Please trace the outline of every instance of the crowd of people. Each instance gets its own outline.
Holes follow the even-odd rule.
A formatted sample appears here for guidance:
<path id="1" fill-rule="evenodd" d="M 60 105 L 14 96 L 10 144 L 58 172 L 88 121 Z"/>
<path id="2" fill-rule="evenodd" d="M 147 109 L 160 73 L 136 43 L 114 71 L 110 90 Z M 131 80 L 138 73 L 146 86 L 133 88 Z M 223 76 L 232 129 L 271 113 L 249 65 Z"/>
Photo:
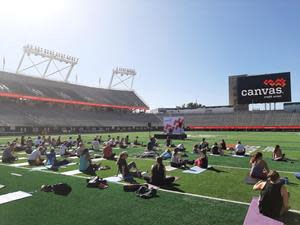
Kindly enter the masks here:
<path id="1" fill-rule="evenodd" d="M 149 137 L 149 142 L 145 145 L 139 142 L 139 138 L 137 135 L 131 144 L 128 134 L 126 137 L 112 137 L 108 135 L 105 141 L 101 136 L 97 136 L 89 143 L 93 152 L 102 151 L 102 158 L 109 160 L 115 160 L 118 171 L 126 182 L 134 183 L 136 178 L 142 178 L 148 183 L 159 186 L 171 185 L 175 181 L 175 177 L 166 175 L 166 168 L 163 162 L 165 160 L 170 159 L 170 166 L 182 169 L 189 169 L 190 166 L 197 166 L 203 168 L 208 168 L 208 152 L 213 155 L 225 155 L 225 151 L 228 150 L 233 154 L 243 157 L 246 153 L 246 147 L 239 141 L 232 147 L 227 147 L 225 140 L 223 138 L 219 143 L 215 141 L 211 147 L 204 137 L 199 144 L 194 145 L 192 152 L 198 155 L 194 161 L 189 159 L 183 144 L 174 145 L 169 135 L 165 141 L 165 150 L 160 154 L 158 153 L 160 148 L 158 141 L 153 137 Z M 60 136 L 56 139 L 51 137 L 39 136 L 34 140 L 29 137 L 22 136 L 20 140 L 17 138 L 7 145 L 2 154 L 2 163 L 12 163 L 18 159 L 13 152 L 24 150 L 28 155 L 28 161 L 29 165 L 34 166 L 47 165 L 58 166 L 68 162 L 66 159 L 74 156 L 79 158 L 79 170 L 84 173 L 94 176 L 101 165 L 92 163 L 92 157 L 79 134 L 75 141 L 71 136 L 66 140 L 61 140 Z M 267 162 L 263 158 L 262 152 L 256 152 L 251 158 L 249 163 L 251 167 L 249 175 L 253 178 L 259 180 L 252 189 L 261 190 L 259 206 L 260 212 L 271 217 L 278 217 L 288 210 L 288 192 L 286 187 L 280 178 L 278 172 L 269 169 Z M 152 166 L 149 174 L 140 170 L 135 162 L 131 162 L 127 163 L 128 156 L 128 152 L 124 151 L 128 146 L 135 147 L 145 147 L 145 156 L 156 157 L 156 161 Z M 279 145 L 276 145 L 272 154 L 273 161 L 284 161 L 287 160 Z M 112 149 L 118 147 L 123 150 L 117 157 Z M 61 162 L 56 159 L 57 152 L 60 156 L 65 157 L 64 162 Z"/>

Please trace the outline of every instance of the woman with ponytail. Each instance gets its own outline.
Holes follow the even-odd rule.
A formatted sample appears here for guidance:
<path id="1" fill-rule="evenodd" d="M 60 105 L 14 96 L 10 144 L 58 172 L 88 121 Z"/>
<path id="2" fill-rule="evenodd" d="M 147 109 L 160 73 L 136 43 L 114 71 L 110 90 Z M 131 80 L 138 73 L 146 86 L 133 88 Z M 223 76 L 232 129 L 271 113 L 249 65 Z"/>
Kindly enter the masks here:
<path id="1" fill-rule="evenodd" d="M 269 169 L 267 164 L 262 158 L 263 156 L 261 152 L 256 152 L 252 157 L 250 161 L 251 167 L 250 175 L 251 177 L 263 180 L 266 180 L 267 178 L 267 174 L 269 173 Z"/>

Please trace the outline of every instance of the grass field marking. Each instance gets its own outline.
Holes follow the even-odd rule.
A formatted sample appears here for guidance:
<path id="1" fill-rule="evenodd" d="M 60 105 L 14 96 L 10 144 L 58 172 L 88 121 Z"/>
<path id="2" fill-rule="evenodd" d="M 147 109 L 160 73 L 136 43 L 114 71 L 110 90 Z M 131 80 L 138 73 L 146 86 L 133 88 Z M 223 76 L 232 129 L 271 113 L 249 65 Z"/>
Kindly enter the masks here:
<path id="1" fill-rule="evenodd" d="M 237 201 L 226 199 L 219 198 L 208 196 L 201 195 L 189 193 L 179 192 L 174 191 L 170 190 L 162 189 L 160 188 L 159 190 L 164 192 L 168 192 L 170 193 L 183 195 L 195 197 L 201 198 L 218 201 L 226 202 L 230 203 L 246 205 L 250 205 L 250 203 Z M 49 173 L 59 175 L 64 175 L 61 173 L 57 173 L 53 171 L 42 170 L 38 172 L 47 173 Z M 77 175 L 66 175 L 69 176 L 74 177 L 82 179 L 88 179 L 89 177 Z M 300 214 L 300 211 L 290 209 L 289 211 L 299 214 Z M 22 167 L 18 167 L 16 168 L 21 169 L 30 170 L 30 168 Z M 125 185 L 125 183 L 117 182 L 113 182 L 116 184 Z M 9 165 L 1 164 L 0 165 L 4 166 L 9 167 Z M 244 169 L 246 168 L 241 168 Z M 234 166 L 233 168 L 235 168 Z M 65 174 L 64 176 L 66 176 Z"/>
<path id="2" fill-rule="evenodd" d="M 219 198 L 208 196 L 201 195 L 189 193 L 179 192 L 174 191 L 170 190 L 163 189 L 159 189 L 160 191 L 172 193 L 177 194 L 183 195 L 196 197 L 201 198 L 212 200 L 226 202 L 230 203 L 246 205 L 250 205 L 250 203 L 238 201 L 231 200 L 227 199 Z"/>
<path id="3" fill-rule="evenodd" d="M 80 174 L 81 172 L 77 169 L 75 170 L 74 170 L 63 172 L 60 174 L 67 175 L 71 175 Z"/>
<path id="4" fill-rule="evenodd" d="M 250 170 L 250 168 L 238 167 L 227 166 L 217 165 L 212 165 L 210 166 L 218 167 L 235 169 L 246 170 Z M 276 171 L 282 173 L 286 173 L 293 174 L 297 172 L 286 171 L 283 171 L 278 170 Z"/>

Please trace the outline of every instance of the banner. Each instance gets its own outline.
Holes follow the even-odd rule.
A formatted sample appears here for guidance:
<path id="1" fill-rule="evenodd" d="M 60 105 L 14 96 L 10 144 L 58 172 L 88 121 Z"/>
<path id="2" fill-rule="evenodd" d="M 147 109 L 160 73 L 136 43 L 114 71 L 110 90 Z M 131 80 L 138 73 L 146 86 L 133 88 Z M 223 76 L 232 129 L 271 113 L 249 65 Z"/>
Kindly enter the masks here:
<path id="1" fill-rule="evenodd" d="M 237 88 L 238 104 L 249 104 L 258 103 L 281 102 L 291 102 L 291 93 L 290 72 L 285 73 L 278 73 L 262 75 L 251 76 L 239 77 L 237 81 Z"/>
<path id="2" fill-rule="evenodd" d="M 183 134 L 184 132 L 184 117 L 165 117 L 163 118 L 164 132 L 167 134 Z"/>

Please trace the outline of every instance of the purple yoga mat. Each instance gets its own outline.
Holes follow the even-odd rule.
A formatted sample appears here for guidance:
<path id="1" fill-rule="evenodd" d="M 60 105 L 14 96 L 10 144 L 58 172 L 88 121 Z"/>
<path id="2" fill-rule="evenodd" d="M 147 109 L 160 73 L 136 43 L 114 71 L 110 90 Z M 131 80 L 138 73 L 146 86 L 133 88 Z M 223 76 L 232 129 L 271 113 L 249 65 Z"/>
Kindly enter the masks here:
<path id="1" fill-rule="evenodd" d="M 250 205 L 246 216 L 244 221 L 244 225 L 285 225 L 281 222 L 263 215 L 259 212 L 258 203 L 258 198 L 256 197 L 254 198 L 253 198 Z"/>

